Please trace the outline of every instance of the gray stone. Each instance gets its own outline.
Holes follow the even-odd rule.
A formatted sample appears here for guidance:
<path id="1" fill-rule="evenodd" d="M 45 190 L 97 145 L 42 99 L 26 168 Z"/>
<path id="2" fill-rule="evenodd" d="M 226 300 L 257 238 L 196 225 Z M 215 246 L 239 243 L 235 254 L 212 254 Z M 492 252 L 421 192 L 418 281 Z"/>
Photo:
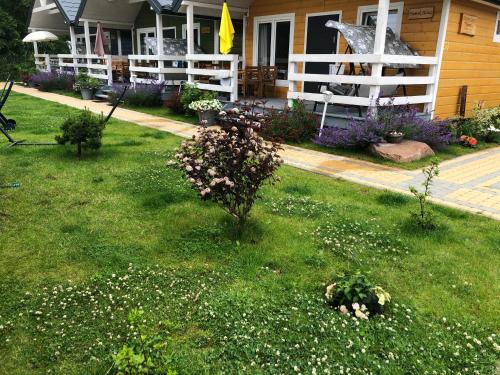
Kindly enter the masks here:
<path id="1" fill-rule="evenodd" d="M 400 163 L 416 161 L 426 157 L 435 155 L 434 151 L 425 143 L 408 140 L 404 140 L 398 144 L 384 143 L 374 144 L 369 147 L 370 151 L 375 155 L 387 160 L 389 160 Z"/>

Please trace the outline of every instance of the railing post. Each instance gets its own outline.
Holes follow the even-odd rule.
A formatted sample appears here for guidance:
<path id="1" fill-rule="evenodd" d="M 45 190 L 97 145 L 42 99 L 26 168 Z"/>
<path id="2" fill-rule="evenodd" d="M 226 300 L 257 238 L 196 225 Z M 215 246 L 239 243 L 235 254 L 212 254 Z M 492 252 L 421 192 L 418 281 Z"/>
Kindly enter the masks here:
<path id="1" fill-rule="evenodd" d="M 112 86 L 113 82 L 113 78 L 112 59 L 112 55 L 108 55 L 106 58 L 107 63 L 107 67 L 108 85 L 111 86 Z"/>
<path id="2" fill-rule="evenodd" d="M 186 29 L 187 45 L 188 55 L 194 55 L 194 7 L 192 4 L 188 4 L 186 9 L 187 23 Z M 189 59 L 187 60 L 188 69 L 194 69 L 194 61 Z M 194 75 L 188 73 L 188 82 L 193 83 L 194 81 Z"/>
<path id="3" fill-rule="evenodd" d="M 133 87 L 137 86 L 136 85 L 136 72 L 132 70 L 135 68 L 135 60 L 134 58 L 130 58 L 130 55 L 129 57 L 129 68 L 131 77 L 130 80 Z"/>
<path id="4" fill-rule="evenodd" d="M 88 73 L 91 73 L 90 65 L 92 65 L 92 59 L 89 57 L 92 53 L 91 47 L 90 32 L 89 21 L 84 21 L 85 45 L 86 43 L 87 67 Z"/>
<path id="5" fill-rule="evenodd" d="M 297 73 L 298 71 L 297 62 L 295 61 L 290 61 L 289 64 L 289 93 L 293 92 L 297 92 L 298 87 L 297 82 L 291 76 Z M 290 98 L 288 101 L 288 106 L 291 108 L 293 105 L 293 99 Z"/>
<path id="6" fill-rule="evenodd" d="M 377 14 L 377 21 L 374 48 L 374 54 L 380 56 L 382 59 L 385 51 L 385 45 L 389 10 L 390 4 L 390 0 L 379 0 Z M 372 85 L 370 88 L 370 109 L 372 114 L 375 114 L 376 110 L 376 101 L 380 95 L 380 85 Z M 371 77 L 382 77 L 383 63 L 372 64 L 372 68 Z"/>
<path id="7" fill-rule="evenodd" d="M 237 55 L 233 55 L 232 58 L 230 67 L 231 83 L 231 99 L 230 97 L 231 102 L 234 102 L 238 100 L 238 72 L 239 56 Z"/>
<path id="8" fill-rule="evenodd" d="M 63 62 L 63 58 L 61 57 L 59 56 L 61 55 L 57 55 L 59 64 L 59 73 L 62 74 L 64 70 L 63 65 L 62 67 Z"/>
<path id="9" fill-rule="evenodd" d="M 164 55 L 163 32 L 163 20 L 161 14 L 156 14 L 156 24 L 157 46 L 157 66 L 159 71 L 158 78 L 160 82 L 165 82 L 165 74 L 161 72 L 165 65 L 164 61 L 160 59 Z"/>
<path id="10" fill-rule="evenodd" d="M 76 58 L 77 52 L 77 47 L 76 36 L 74 26 L 70 26 L 70 30 L 71 46 L 73 58 L 73 66 L 75 74 L 76 76 L 78 73 L 78 59 Z"/>
<path id="11" fill-rule="evenodd" d="M 51 55 L 47 54 L 45 56 L 45 63 L 47 71 L 48 72 L 50 73 L 52 71 L 51 66 L 50 60 L 50 56 Z"/>

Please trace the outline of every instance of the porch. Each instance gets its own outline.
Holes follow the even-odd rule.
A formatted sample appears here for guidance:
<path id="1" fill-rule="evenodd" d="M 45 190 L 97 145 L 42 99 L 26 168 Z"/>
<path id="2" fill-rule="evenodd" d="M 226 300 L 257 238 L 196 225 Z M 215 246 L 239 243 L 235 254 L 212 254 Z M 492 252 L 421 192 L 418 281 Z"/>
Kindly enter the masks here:
<path id="1" fill-rule="evenodd" d="M 434 54 L 430 56 L 388 54 L 385 47 L 392 6 L 389 0 L 380 0 L 372 16 L 376 19 L 373 53 L 360 54 L 338 53 L 339 44 L 337 39 L 337 53 L 312 53 L 307 49 L 301 54 L 294 53 L 293 42 L 293 30 L 296 26 L 294 17 L 286 21 L 254 17 L 253 29 L 248 27 L 248 20 L 251 16 L 253 0 L 239 0 L 236 7 L 232 1 L 230 7 L 232 15 L 237 22 L 241 21 L 240 49 L 238 54 L 222 55 L 217 53 L 217 16 L 222 9 L 217 1 L 196 2 L 184 1 L 176 11 L 175 17 L 184 18 L 183 31 L 185 49 L 180 52 L 170 50 L 165 43 L 172 35 L 166 31 L 177 28 L 172 20 L 167 21 L 161 11 L 150 9 L 155 23 L 151 33 L 139 32 L 143 18 L 136 18 L 145 8 L 123 1 L 117 2 L 109 9 L 89 0 L 81 17 L 69 29 L 71 53 L 55 55 L 39 54 L 35 43 L 36 66 L 42 71 L 72 71 L 77 73 L 84 68 L 91 76 L 101 79 L 110 85 L 116 82 L 128 82 L 132 84 L 164 82 L 169 85 L 177 85 L 184 81 L 197 84 L 199 88 L 219 93 L 232 102 L 241 98 L 242 71 L 253 65 L 274 65 L 280 73 L 268 104 L 272 102 L 274 107 L 283 108 L 286 102 L 298 99 L 316 103 L 315 110 L 321 113 L 325 101 L 329 104 L 327 114 L 338 118 L 364 116 L 388 87 L 405 87 L 404 92 L 394 92 L 394 100 L 388 97 L 379 99 L 382 106 L 391 102 L 397 105 L 421 105 L 423 112 L 433 114 L 446 19 L 442 18 Z M 131 54 L 125 55 L 120 41 L 119 54 L 100 57 L 87 52 L 92 50 L 91 28 L 97 24 L 96 15 L 98 11 L 102 14 L 100 21 L 105 29 L 113 28 L 131 31 Z M 213 24 L 213 54 L 197 48 L 201 38 L 200 25 L 195 22 L 196 17 L 208 18 Z M 364 95 L 346 95 L 335 92 L 325 96 L 324 89 L 311 91 L 310 86 L 320 83 L 327 88 L 334 85 L 364 88 Z M 279 22 L 287 23 L 290 47 L 285 54 L 276 50 Z M 398 65 L 420 66 L 408 75 L 397 75 L 394 70 L 383 67 Z M 269 35 L 270 46 L 256 45 L 260 35 Z M 369 66 L 368 74 L 360 75 L 358 66 Z M 326 73 L 308 67 L 321 65 L 328 68 Z M 147 38 L 156 42 L 156 49 L 146 44 Z M 342 65 L 351 67 L 350 72 L 337 70 Z M 77 28 L 83 29 L 83 39 L 77 37 Z M 443 9 L 449 6 L 449 0 L 443 0 Z M 253 56 L 247 56 L 249 50 Z"/>

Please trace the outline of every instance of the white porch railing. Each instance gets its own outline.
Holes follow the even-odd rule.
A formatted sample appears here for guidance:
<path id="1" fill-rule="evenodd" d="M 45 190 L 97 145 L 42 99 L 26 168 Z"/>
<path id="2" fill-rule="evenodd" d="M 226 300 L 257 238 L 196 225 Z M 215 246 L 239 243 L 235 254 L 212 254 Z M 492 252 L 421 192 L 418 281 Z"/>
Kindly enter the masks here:
<path id="1" fill-rule="evenodd" d="M 38 71 L 50 72 L 52 71 L 51 58 L 56 58 L 58 57 L 54 55 L 44 54 L 36 54 L 34 55 L 35 59 L 35 65 Z"/>
<path id="2" fill-rule="evenodd" d="M 238 69 L 239 57 L 238 55 L 202 54 L 188 54 L 186 57 L 189 65 L 187 71 L 189 83 L 195 83 L 200 89 L 205 90 L 219 92 L 225 92 L 230 93 L 230 100 L 233 102 L 238 100 Z M 229 62 L 229 69 L 205 69 L 195 68 L 195 63 L 201 61 L 218 63 L 219 62 Z M 201 83 L 196 81 L 195 76 L 207 76 L 219 81 L 219 84 Z"/>
<path id="3" fill-rule="evenodd" d="M 59 62 L 59 68 L 61 72 L 66 68 L 72 68 L 77 75 L 79 71 L 79 68 L 83 68 L 87 70 L 87 74 L 92 77 L 107 81 L 110 86 L 113 82 L 113 75 L 112 62 L 113 60 L 111 55 L 106 55 L 102 57 L 95 55 L 82 55 L 62 54 L 57 55 Z"/>
<path id="4" fill-rule="evenodd" d="M 435 75 L 438 58 L 434 57 L 417 56 L 381 55 L 371 54 L 367 55 L 353 54 L 334 54 L 330 55 L 306 54 L 292 54 L 290 58 L 288 99 L 301 99 L 321 102 L 325 102 L 325 96 L 320 93 L 298 92 L 298 83 L 311 82 L 364 85 L 375 88 L 375 92 L 379 92 L 380 87 L 399 85 L 427 85 L 427 91 L 425 95 L 405 96 L 395 97 L 393 101 L 395 105 L 416 104 L 422 104 L 431 105 L 433 98 L 433 92 L 436 79 Z M 304 64 L 309 62 L 319 62 L 335 64 L 344 63 L 387 64 L 411 64 L 426 65 L 430 67 L 428 76 L 382 76 L 370 75 L 366 76 L 354 75 L 343 75 L 299 73 L 299 64 Z M 333 95 L 329 103 L 333 104 L 350 105 L 368 107 L 373 106 L 376 98 L 366 97 Z M 380 98 L 380 105 L 387 105 L 392 98 Z"/>
<path id="5" fill-rule="evenodd" d="M 186 74 L 186 68 L 175 67 L 175 62 L 182 62 L 186 61 L 186 56 L 182 55 L 169 55 L 171 56 L 164 55 L 160 56 L 156 55 L 128 55 L 130 67 L 129 68 L 131 75 L 131 84 L 142 83 L 150 83 L 153 81 L 164 82 L 166 78 L 168 80 L 168 74 Z M 142 73 L 151 77 L 152 78 L 142 78 L 138 77 L 138 73 Z M 165 67 L 165 62 L 171 62 L 172 66 L 170 67 Z"/>

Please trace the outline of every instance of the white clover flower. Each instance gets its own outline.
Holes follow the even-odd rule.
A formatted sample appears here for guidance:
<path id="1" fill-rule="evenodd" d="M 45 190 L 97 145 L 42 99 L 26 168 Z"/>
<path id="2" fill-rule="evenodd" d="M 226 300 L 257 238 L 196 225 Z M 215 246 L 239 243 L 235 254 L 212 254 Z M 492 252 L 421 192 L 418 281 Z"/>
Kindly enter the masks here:
<path id="1" fill-rule="evenodd" d="M 354 303 L 353 302 L 352 307 L 355 311 L 360 309 L 360 307 L 359 303 Z"/>

